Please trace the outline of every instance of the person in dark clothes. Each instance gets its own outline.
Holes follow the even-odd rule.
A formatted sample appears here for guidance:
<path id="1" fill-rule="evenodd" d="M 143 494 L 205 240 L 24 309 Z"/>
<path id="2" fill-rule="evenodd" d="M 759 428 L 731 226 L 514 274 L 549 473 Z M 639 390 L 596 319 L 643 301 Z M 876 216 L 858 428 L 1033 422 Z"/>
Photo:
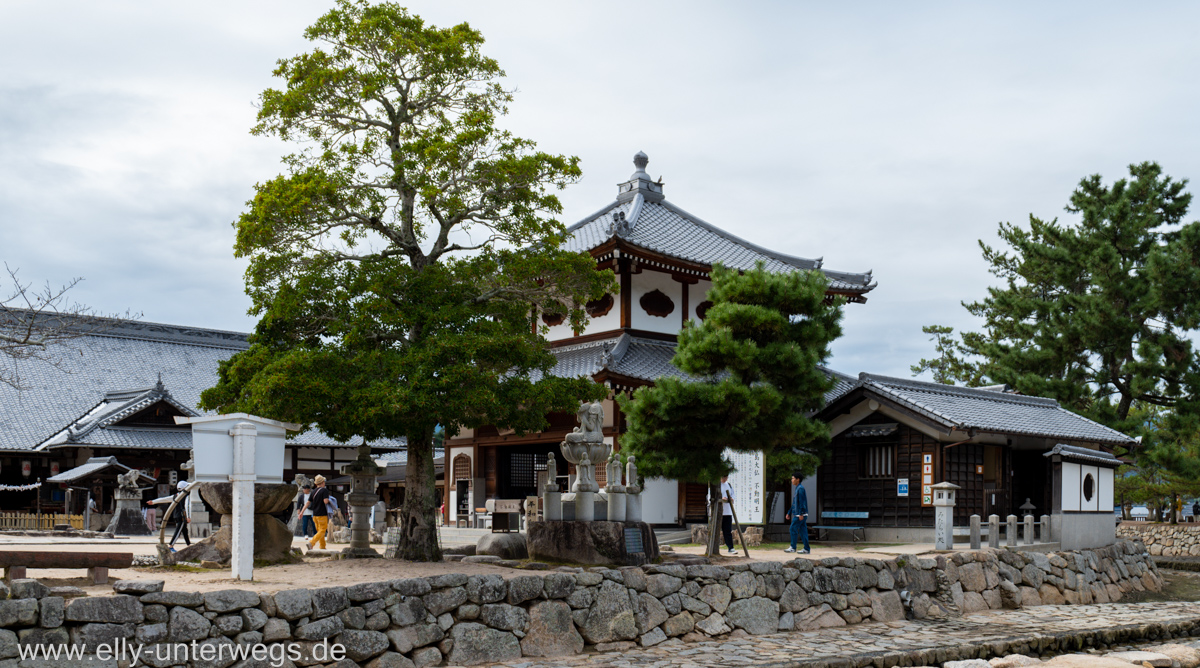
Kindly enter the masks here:
<path id="1" fill-rule="evenodd" d="M 722 503 L 723 512 L 722 517 L 722 531 L 725 544 L 730 555 L 738 554 L 733 545 L 733 535 L 732 531 L 733 523 L 733 512 L 732 505 L 734 497 L 732 487 L 728 482 L 728 476 L 721 477 L 721 484 L 720 491 L 723 502 Z"/>
<path id="2" fill-rule="evenodd" d="M 186 510 L 189 485 L 188 481 L 179 481 L 177 488 L 179 492 L 174 496 L 167 496 L 149 501 L 146 505 L 167 504 L 178 499 L 170 517 L 170 521 L 174 522 L 176 527 L 174 534 L 169 544 L 171 552 L 175 552 L 174 544 L 182 535 L 186 545 L 190 546 L 190 538 L 187 525 L 191 522 Z"/>
<path id="3" fill-rule="evenodd" d="M 784 552 L 796 553 L 798 538 L 802 538 L 804 555 L 811 553 L 806 520 L 809 513 L 806 490 L 802 485 L 803 477 L 800 471 L 793 472 L 791 483 L 794 487 L 793 498 L 789 511 L 785 515 L 785 519 L 790 519 L 790 530 L 791 546 Z"/>

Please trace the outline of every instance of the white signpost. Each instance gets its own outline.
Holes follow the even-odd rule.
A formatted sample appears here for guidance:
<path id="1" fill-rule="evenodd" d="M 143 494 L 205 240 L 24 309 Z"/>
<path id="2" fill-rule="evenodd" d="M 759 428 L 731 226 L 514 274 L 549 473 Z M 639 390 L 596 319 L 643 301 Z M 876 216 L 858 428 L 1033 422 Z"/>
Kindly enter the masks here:
<path id="1" fill-rule="evenodd" d="M 726 449 L 724 455 L 736 469 L 728 478 L 734 494 L 734 509 L 739 522 L 744 525 L 764 524 L 766 520 L 765 515 L 765 458 L 762 451 L 742 452 Z"/>
<path id="2" fill-rule="evenodd" d="M 192 428 L 192 449 L 196 482 L 231 482 L 233 515 L 231 567 L 233 578 L 252 581 L 253 575 L 255 483 L 278 484 L 283 483 L 284 443 L 287 430 L 298 431 L 300 426 L 242 413 L 190 418 L 176 416 L 176 424 L 190 424 Z"/>

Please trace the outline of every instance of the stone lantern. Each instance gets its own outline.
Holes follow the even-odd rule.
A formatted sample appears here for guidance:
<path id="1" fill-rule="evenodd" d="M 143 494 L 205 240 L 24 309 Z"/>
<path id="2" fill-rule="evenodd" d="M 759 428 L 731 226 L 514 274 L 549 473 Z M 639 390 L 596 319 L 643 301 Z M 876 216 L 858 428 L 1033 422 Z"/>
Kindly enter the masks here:
<path id="1" fill-rule="evenodd" d="M 930 486 L 933 493 L 933 504 L 935 508 L 935 549 L 941 551 L 953 550 L 953 510 L 955 503 L 956 492 L 960 487 L 948 482 L 943 482 Z"/>
<path id="2" fill-rule="evenodd" d="M 377 477 L 386 471 L 377 465 L 371 455 L 371 447 L 365 442 L 357 448 L 357 457 L 353 462 L 342 467 L 341 474 L 351 476 L 351 489 L 346 498 L 352 517 L 350 546 L 342 550 L 343 558 L 376 558 L 382 556 L 370 546 L 370 511 L 380 499 L 375 492 Z"/>

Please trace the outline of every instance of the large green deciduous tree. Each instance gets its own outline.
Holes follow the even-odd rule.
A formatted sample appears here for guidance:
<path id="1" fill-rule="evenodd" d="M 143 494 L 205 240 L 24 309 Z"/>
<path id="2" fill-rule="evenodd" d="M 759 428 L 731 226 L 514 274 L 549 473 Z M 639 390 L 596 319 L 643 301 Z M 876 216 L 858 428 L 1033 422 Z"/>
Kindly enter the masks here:
<path id="1" fill-rule="evenodd" d="M 481 54 L 483 36 L 465 24 L 436 29 L 397 5 L 343 0 L 304 32 L 314 50 L 280 61 L 275 73 L 286 86 L 263 91 L 255 132 L 302 144 L 284 160 L 287 172 L 260 185 L 237 224 L 236 256 L 249 259 L 245 286 L 260 319 L 248 349 L 221 365 L 219 384 L 202 395 L 202 406 L 224 412 L 246 411 L 313 426 L 339 440 L 407 437 L 408 459 L 400 557 L 416 560 L 438 560 L 433 442 L 438 425 L 450 432 L 487 423 L 524 432 L 543 428 L 548 411 L 574 410 L 580 400 L 596 398 L 604 389 L 587 379 L 557 379 L 546 375 L 555 360 L 533 328 L 534 307 L 566 311 L 576 326 L 585 320 L 581 305 L 617 288 L 610 272 L 597 272 L 592 258 L 560 249 L 565 227 L 551 216 L 562 210 L 553 192 L 579 178 L 578 159 L 536 151 L 534 142 L 513 136 L 496 125 L 512 97 L 498 82 L 504 76 L 496 61 Z"/>
<path id="2" fill-rule="evenodd" d="M 708 298 L 713 303 L 701 323 L 689 322 L 680 332 L 673 364 L 696 379 L 660 378 L 653 387 L 644 387 L 619 401 L 627 417 L 627 431 L 620 440 L 623 451 L 637 456 L 641 473 L 709 485 L 713 519 L 719 515 L 719 478 L 732 470 L 724 450 L 765 452 L 768 460 L 812 468 L 825 452 L 829 437 L 827 424 L 807 417 L 823 405 L 823 396 L 833 382 L 818 366 L 829 357 L 829 344 L 840 335 L 841 303 L 826 301 L 827 278 L 819 272 L 769 273 L 760 266 L 743 274 L 715 265 Z M 715 531 L 710 533 L 710 551 L 714 545 Z"/>
<path id="3" fill-rule="evenodd" d="M 1145 426 L 1133 410 L 1138 404 L 1167 408 L 1169 429 L 1185 429 L 1199 417 L 1200 361 L 1190 339 L 1200 324 L 1200 222 L 1184 222 L 1192 196 L 1185 191 L 1187 181 L 1170 179 L 1155 162 L 1130 165 L 1130 177 L 1105 185 L 1098 174 L 1082 179 L 1065 210 L 1078 216 L 1078 222 L 1067 224 L 1030 216 L 1029 229 L 1002 222 L 998 234 L 1008 248 L 999 250 L 979 242 L 992 273 L 1004 281 L 981 301 L 963 304 L 970 313 L 984 319 L 983 331 L 964 333 L 957 345 L 943 340 L 948 328 L 925 330 L 938 336 L 939 358 L 913 367 L 915 373 L 928 369 L 967 384 L 1007 383 L 1024 394 L 1053 397 L 1068 408 L 1121 431 L 1138 434 Z"/>

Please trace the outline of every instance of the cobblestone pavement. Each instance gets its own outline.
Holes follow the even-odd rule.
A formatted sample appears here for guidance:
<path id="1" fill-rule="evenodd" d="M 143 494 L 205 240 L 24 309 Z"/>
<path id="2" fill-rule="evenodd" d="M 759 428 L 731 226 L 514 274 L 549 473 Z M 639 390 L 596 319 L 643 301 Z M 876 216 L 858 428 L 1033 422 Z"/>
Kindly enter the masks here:
<path id="1" fill-rule="evenodd" d="M 687 644 L 673 639 L 654 647 L 547 659 L 524 658 L 493 665 L 515 668 L 543 668 L 566 666 L 585 666 L 589 668 L 705 668 L 714 666 L 915 665 L 979 656 L 979 647 L 987 647 L 982 658 L 1018 652 L 1024 644 L 1036 655 L 1049 644 L 1088 635 L 1108 641 L 1125 643 L 1156 639 L 1146 635 L 1161 635 L 1161 629 L 1146 633 L 1146 628 L 1159 629 L 1176 623 L 1178 629 L 1200 628 L 1200 602 L 1163 602 L 1157 603 L 1043 606 L 1026 609 L 980 613 L 945 621 L 926 620 L 863 624 L 811 632 L 784 633 Z M 946 652 L 923 652 L 943 648 Z"/>

